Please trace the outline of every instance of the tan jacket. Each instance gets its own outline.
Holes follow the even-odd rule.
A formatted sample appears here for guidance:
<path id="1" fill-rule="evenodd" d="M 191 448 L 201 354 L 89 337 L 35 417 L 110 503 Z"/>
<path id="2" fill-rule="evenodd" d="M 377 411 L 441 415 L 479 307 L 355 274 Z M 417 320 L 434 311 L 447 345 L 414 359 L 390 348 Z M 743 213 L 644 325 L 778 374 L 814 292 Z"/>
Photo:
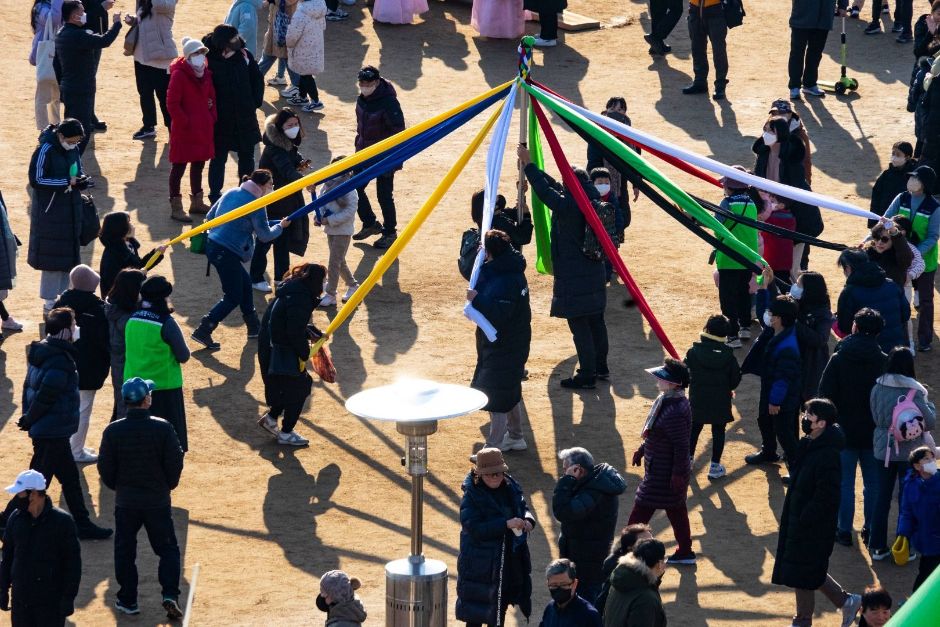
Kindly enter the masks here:
<path id="1" fill-rule="evenodd" d="M 279 58 L 288 58 L 288 51 L 286 46 L 282 47 L 276 45 L 274 31 L 275 18 L 280 0 L 275 0 L 270 5 L 268 12 L 268 27 L 264 37 L 263 54 L 269 56 L 273 56 Z M 296 9 L 298 0 L 286 0 L 286 11 L 288 15 L 292 17 Z"/>

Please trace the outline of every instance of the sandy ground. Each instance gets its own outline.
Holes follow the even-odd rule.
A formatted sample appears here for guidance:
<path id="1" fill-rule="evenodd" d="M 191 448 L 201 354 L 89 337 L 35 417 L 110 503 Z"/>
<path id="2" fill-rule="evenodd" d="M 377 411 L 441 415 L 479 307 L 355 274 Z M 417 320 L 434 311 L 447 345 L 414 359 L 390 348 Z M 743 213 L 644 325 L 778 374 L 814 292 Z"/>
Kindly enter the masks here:
<path id="1" fill-rule="evenodd" d="M 185 566 L 184 596 L 195 564 L 201 567 L 193 611 L 193 625 L 318 625 L 324 619 L 314 606 L 319 574 L 339 567 L 362 579 L 369 626 L 384 624 L 384 563 L 409 552 L 409 482 L 399 465 L 403 440 L 392 427 L 358 420 L 342 408 L 345 397 L 409 374 L 465 384 L 474 367 L 473 329 L 460 313 L 465 286 L 454 263 L 471 193 L 484 183 L 482 149 L 413 242 L 331 344 L 340 375 L 337 385 L 318 385 L 298 430 L 312 439 L 310 449 L 284 450 L 254 425 L 263 397 L 253 342 L 247 342 L 237 314 L 220 330 L 221 352 L 196 352 L 184 371 L 191 446 L 181 486 L 174 494 L 174 514 Z M 750 4 L 745 26 L 730 33 L 731 70 L 728 100 L 720 104 L 678 92 L 691 76 L 688 35 L 683 21 L 672 36 L 673 56 L 652 61 L 641 38 L 649 19 L 642 3 L 577 1 L 571 7 L 609 22 L 628 17 L 625 27 L 563 36 L 564 46 L 536 54 L 534 76 L 580 103 L 598 110 L 609 95 L 625 94 L 635 126 L 728 163 L 752 164 L 751 146 L 772 100 L 786 94 L 787 3 Z M 664 352 L 636 311 L 622 308 L 623 286 L 611 286 L 607 318 L 611 339 L 612 383 L 579 395 L 559 390 L 558 380 L 571 374 L 577 360 L 564 322 L 548 317 L 551 279 L 530 272 L 534 334 L 525 393 L 529 451 L 508 458 L 540 523 L 530 540 L 535 570 L 534 623 L 548 599 L 539 572 L 557 552 L 549 498 L 560 469 L 555 451 L 577 443 L 626 473 L 628 484 L 620 516 L 625 522 L 640 475 L 626 464 L 656 390 L 642 369 L 660 362 Z M 725 458 L 729 476 L 713 484 L 705 478 L 710 442 L 707 431 L 697 454 L 689 501 L 698 565 L 668 571 L 661 589 L 671 625 L 787 625 L 793 609 L 793 591 L 769 585 L 782 499 L 781 468 L 746 468 L 742 459 L 758 442 L 755 415 L 757 382 L 749 376 L 739 390 Z M 397 87 L 409 124 L 429 117 L 515 75 L 515 43 L 483 40 L 471 29 L 469 5 L 435 2 L 422 23 L 408 28 L 373 24 L 365 6 L 352 7 L 350 20 L 327 28 L 327 71 L 318 79 L 326 106 L 323 116 L 303 115 L 307 134 L 302 150 L 318 166 L 352 150 L 356 69 L 363 63 L 376 63 Z M 904 111 L 911 52 L 888 36 L 862 37 L 864 22 L 850 21 L 850 74 L 861 81 L 859 94 L 796 105 L 814 141 L 814 189 L 866 206 L 871 183 L 886 164 L 892 142 L 912 138 L 911 116 Z M 131 141 L 140 118 L 131 64 L 117 45 L 104 52 L 99 77 L 98 113 L 110 130 L 96 137 L 85 158 L 99 209 L 132 211 L 145 250 L 182 230 L 167 218 L 167 130 L 160 127 L 156 141 Z M 718 306 L 705 245 L 641 199 L 622 254 L 673 342 L 683 353 Z M 36 136 L 32 112 L 33 72 L 25 60 L 29 43 L 27 2 L 0 1 L 8 18 L 0 31 L 10 51 L 0 112 L 0 160 L 5 166 L 3 189 L 15 231 L 27 241 L 27 166 Z M 445 423 L 430 442 L 432 473 L 427 484 L 426 555 L 444 560 L 450 569 L 449 610 L 453 624 L 460 485 L 488 419 L 480 413 Z M 25 264 L 25 249 L 19 263 L 19 284 L 6 305 L 28 327 L 7 339 L 0 354 L 0 477 L 11 478 L 29 462 L 29 439 L 16 428 L 26 344 L 39 335 L 38 274 Z M 79 625 L 158 624 L 162 621 L 154 557 L 141 537 L 141 617 L 120 620 L 111 609 L 115 593 L 110 542 L 83 542 L 84 575 L 72 622 Z M 397 200 L 402 224 L 413 214 L 481 123 L 482 117 L 413 160 L 397 178 Z M 177 319 L 190 330 L 221 293 L 216 278 L 204 279 L 205 260 L 178 246 L 158 270 L 173 279 Z M 900 599 L 909 589 L 915 569 L 882 562 L 873 568 L 861 550 L 835 547 L 830 572 L 852 591 L 879 579 Z M 226 15 L 225 0 L 179 3 L 174 36 L 200 36 Z M 82 469 L 97 519 L 111 525 L 114 494 L 102 486 L 93 466 Z M 865 229 L 860 220 L 825 211 L 828 239 L 852 243 Z M 111 410 L 111 387 L 104 388 L 95 409 L 89 443 L 96 446 Z M 815 251 L 812 265 L 826 274 L 835 297 L 843 283 L 830 251 Z M 357 277 L 364 278 L 379 257 L 372 248 L 357 244 L 348 257 Z M 829 38 L 821 77 L 837 77 L 838 35 Z M 718 192 L 664 165 L 664 171 L 691 190 L 718 199 Z M 575 136 L 557 128 L 572 161 L 583 161 L 584 147 Z M 306 258 L 325 263 L 326 240 L 315 233 Z M 836 625 L 835 614 L 819 594 L 818 625 Z M 662 515 L 653 520 L 655 533 L 672 549 L 674 539 Z M 936 380 L 936 357 L 918 359 L 922 380 Z M 284 104 L 269 88 L 262 116 Z M 512 195 L 514 174 L 507 159 L 503 192 Z M 86 248 L 84 257 L 97 268 L 100 246 Z M 321 328 L 336 310 L 315 314 Z M 235 180 L 231 161 L 227 184 Z"/>

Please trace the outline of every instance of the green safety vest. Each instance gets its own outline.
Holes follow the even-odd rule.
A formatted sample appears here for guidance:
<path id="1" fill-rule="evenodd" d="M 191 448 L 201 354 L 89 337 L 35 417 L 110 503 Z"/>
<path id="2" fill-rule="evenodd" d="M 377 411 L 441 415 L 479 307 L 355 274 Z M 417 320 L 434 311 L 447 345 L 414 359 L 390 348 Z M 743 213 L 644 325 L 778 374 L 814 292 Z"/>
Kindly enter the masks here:
<path id="1" fill-rule="evenodd" d="M 912 218 L 911 204 L 912 196 L 908 191 L 901 194 L 897 216 L 905 217 L 911 220 L 913 235 L 918 242 L 926 239 L 929 220 L 933 214 L 940 206 L 932 196 L 925 196 Z M 925 272 L 932 272 L 937 270 L 938 264 L 938 248 L 936 244 L 931 248 L 922 254 L 925 265 Z"/>
<path id="2" fill-rule="evenodd" d="M 757 229 L 734 221 L 730 219 L 721 220 L 735 238 L 755 252 L 759 249 Z M 729 210 L 736 214 L 757 221 L 757 207 L 747 194 L 736 194 L 728 198 Z M 734 260 L 723 252 L 716 250 L 715 261 L 717 269 L 721 270 L 740 269 L 746 269 L 743 265 Z"/>
<path id="3" fill-rule="evenodd" d="M 156 390 L 167 390 L 182 388 L 182 374 L 181 367 L 170 347 L 162 338 L 162 326 L 170 316 L 157 314 L 147 310 L 139 310 L 128 321 L 125 328 L 125 338 L 126 352 L 125 357 L 124 380 L 134 377 L 153 380 Z"/>

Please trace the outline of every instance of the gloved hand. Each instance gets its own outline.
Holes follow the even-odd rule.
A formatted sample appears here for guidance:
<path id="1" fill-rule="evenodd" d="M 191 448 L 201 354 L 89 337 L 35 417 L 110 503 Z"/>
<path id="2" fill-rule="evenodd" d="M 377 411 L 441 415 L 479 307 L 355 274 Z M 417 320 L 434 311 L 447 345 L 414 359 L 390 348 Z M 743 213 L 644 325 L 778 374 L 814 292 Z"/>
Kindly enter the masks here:
<path id="1" fill-rule="evenodd" d="M 641 466 L 643 458 L 643 452 L 642 447 L 637 449 L 633 455 L 632 460 L 632 466 Z"/>
<path id="2" fill-rule="evenodd" d="M 672 491 L 683 494 L 687 491 L 688 485 L 688 477 L 677 475 L 673 475 L 671 481 L 671 487 Z"/>
<path id="3" fill-rule="evenodd" d="M 29 431 L 33 423 L 27 415 L 23 415 L 17 422 L 18 429 L 25 431 Z"/>

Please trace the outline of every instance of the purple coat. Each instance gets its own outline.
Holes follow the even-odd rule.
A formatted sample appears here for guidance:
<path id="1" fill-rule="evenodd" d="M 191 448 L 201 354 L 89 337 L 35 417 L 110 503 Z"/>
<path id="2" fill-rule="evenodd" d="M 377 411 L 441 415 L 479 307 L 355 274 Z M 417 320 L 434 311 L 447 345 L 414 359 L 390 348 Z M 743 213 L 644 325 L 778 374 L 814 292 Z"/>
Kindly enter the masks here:
<path id="1" fill-rule="evenodd" d="M 664 397 L 659 412 L 641 448 L 643 454 L 645 475 L 637 490 L 635 504 L 646 508 L 665 509 L 685 504 L 690 473 L 690 445 L 691 411 L 688 399 L 684 395 Z M 682 478 L 682 490 L 675 490 L 671 484 L 674 476 Z"/>

